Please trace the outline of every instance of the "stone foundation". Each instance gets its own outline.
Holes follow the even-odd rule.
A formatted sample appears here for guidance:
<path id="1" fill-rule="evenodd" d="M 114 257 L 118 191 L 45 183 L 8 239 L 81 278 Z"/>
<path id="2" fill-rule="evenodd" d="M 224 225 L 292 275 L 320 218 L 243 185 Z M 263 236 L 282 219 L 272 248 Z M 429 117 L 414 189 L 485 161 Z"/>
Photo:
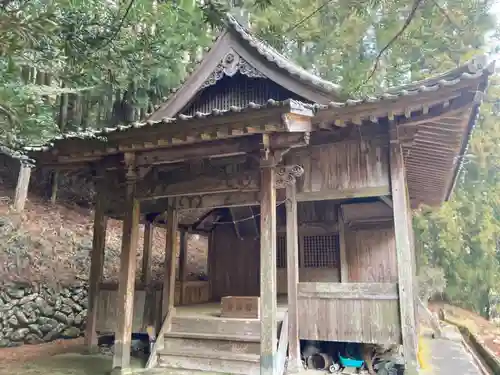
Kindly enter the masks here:
<path id="1" fill-rule="evenodd" d="M 57 291 L 46 286 L 8 285 L 0 287 L 0 347 L 18 346 L 24 344 L 36 344 L 62 338 L 75 338 L 83 335 L 85 327 L 87 311 L 87 287 L 84 282 L 71 287 L 64 287 Z"/>

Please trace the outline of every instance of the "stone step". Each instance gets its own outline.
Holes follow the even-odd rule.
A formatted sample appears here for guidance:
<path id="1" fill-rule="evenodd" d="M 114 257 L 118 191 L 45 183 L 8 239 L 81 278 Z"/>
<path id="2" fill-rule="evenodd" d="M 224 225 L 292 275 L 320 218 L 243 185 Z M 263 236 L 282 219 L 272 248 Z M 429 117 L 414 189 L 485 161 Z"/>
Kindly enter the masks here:
<path id="1" fill-rule="evenodd" d="M 190 337 L 186 337 L 186 334 L 170 335 L 165 335 L 164 349 L 166 351 L 179 349 L 180 350 L 185 350 L 220 351 L 235 353 L 260 354 L 260 345 L 258 337 L 252 337 L 253 341 L 241 340 L 240 337 L 221 337 L 214 335 L 209 335 Z"/>
<path id="2" fill-rule="evenodd" d="M 169 332 L 165 334 L 165 339 L 174 338 L 196 339 L 203 340 L 219 340 L 230 341 L 245 342 L 260 343 L 260 336 L 250 335 L 234 335 L 215 333 L 210 333 L 188 332 Z"/>
<path id="3" fill-rule="evenodd" d="M 219 372 L 211 371 L 210 372 L 198 370 L 188 370 L 175 368 L 163 367 L 155 367 L 157 368 L 150 369 L 145 372 L 144 375 L 228 375 L 227 373 L 223 373 Z"/>
<path id="4" fill-rule="evenodd" d="M 173 316 L 171 324 L 170 332 L 192 332 L 210 334 L 216 334 L 240 336 L 260 336 L 260 321 L 257 319 L 221 319 L 190 317 L 183 317 Z"/>
<path id="5" fill-rule="evenodd" d="M 215 351 L 195 349 L 183 349 L 180 348 L 176 349 L 163 349 L 159 355 L 162 356 L 183 356 L 193 358 L 196 360 L 199 358 L 204 358 L 217 359 L 227 361 L 235 361 L 252 362 L 259 363 L 260 356 L 259 354 L 239 353 L 234 353 L 223 351 Z"/>
<path id="6" fill-rule="evenodd" d="M 174 350 L 167 352 L 163 351 L 158 357 L 158 363 L 159 367 L 171 369 L 203 371 L 213 373 L 233 374 L 256 375 L 260 375 L 259 355 L 242 353 L 234 353 L 192 350 Z"/>

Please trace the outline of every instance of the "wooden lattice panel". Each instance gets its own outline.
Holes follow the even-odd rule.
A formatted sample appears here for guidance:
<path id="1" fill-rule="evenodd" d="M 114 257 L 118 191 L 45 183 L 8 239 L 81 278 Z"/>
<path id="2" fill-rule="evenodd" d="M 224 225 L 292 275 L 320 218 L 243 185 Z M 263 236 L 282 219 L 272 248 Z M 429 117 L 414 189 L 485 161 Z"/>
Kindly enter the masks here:
<path id="1" fill-rule="evenodd" d="M 276 253 L 277 259 L 277 268 L 285 268 L 287 267 L 286 258 L 286 235 L 278 235 L 277 238 L 277 255 Z"/>
<path id="2" fill-rule="evenodd" d="M 229 110 L 232 106 L 245 107 L 251 102 L 259 104 L 265 104 L 269 99 L 280 100 L 285 100 L 290 98 L 305 101 L 304 99 L 285 89 L 270 80 L 262 78 L 250 78 L 238 73 L 231 77 L 224 77 L 214 85 L 206 88 L 201 92 L 195 101 L 180 112 L 187 115 L 193 115 L 197 112 L 209 113 L 214 109 L 225 110 Z"/>
<path id="3" fill-rule="evenodd" d="M 307 268 L 334 268 L 338 266 L 339 254 L 339 243 L 338 234 L 326 234 L 324 235 L 304 236 L 303 241 L 303 263 L 302 267 Z"/>

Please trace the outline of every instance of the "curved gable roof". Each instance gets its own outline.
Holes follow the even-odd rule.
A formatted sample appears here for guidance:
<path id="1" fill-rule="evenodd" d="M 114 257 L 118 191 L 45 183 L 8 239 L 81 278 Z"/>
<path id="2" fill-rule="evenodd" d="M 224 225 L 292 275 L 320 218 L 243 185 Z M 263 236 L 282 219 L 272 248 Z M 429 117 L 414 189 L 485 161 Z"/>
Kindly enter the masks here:
<path id="1" fill-rule="evenodd" d="M 241 39 L 245 41 L 259 54 L 270 62 L 275 64 L 280 69 L 284 70 L 296 79 L 310 85 L 314 86 L 328 95 L 338 96 L 341 90 L 340 86 L 324 79 L 306 70 L 283 55 L 267 43 L 256 37 L 232 16 L 228 14 L 227 18 L 230 28 L 236 32 Z"/>
<path id="2" fill-rule="evenodd" d="M 339 99 L 340 86 L 314 75 L 288 59 L 268 44 L 255 36 L 238 22 L 233 16 L 227 15 L 227 27 L 217 38 L 213 46 L 205 55 L 193 72 L 189 75 L 163 104 L 158 107 L 148 120 L 156 121 L 166 117 L 174 117 L 205 87 L 207 81 L 220 66 L 225 56 L 229 53 L 235 53 L 252 68 L 268 79 L 311 102 L 325 104 Z"/>

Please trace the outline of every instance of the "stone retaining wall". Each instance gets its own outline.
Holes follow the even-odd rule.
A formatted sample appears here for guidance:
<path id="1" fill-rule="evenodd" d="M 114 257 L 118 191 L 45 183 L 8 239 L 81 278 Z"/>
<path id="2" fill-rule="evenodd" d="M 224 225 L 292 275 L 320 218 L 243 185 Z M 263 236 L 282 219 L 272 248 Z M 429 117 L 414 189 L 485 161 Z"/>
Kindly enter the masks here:
<path id="1" fill-rule="evenodd" d="M 87 286 L 83 282 L 71 287 L 62 287 L 57 291 L 46 286 L 8 285 L 0 287 L 0 347 L 18 346 L 24 344 L 36 344 L 50 341 L 60 338 L 75 338 L 83 335 L 85 327 L 87 311 Z"/>

